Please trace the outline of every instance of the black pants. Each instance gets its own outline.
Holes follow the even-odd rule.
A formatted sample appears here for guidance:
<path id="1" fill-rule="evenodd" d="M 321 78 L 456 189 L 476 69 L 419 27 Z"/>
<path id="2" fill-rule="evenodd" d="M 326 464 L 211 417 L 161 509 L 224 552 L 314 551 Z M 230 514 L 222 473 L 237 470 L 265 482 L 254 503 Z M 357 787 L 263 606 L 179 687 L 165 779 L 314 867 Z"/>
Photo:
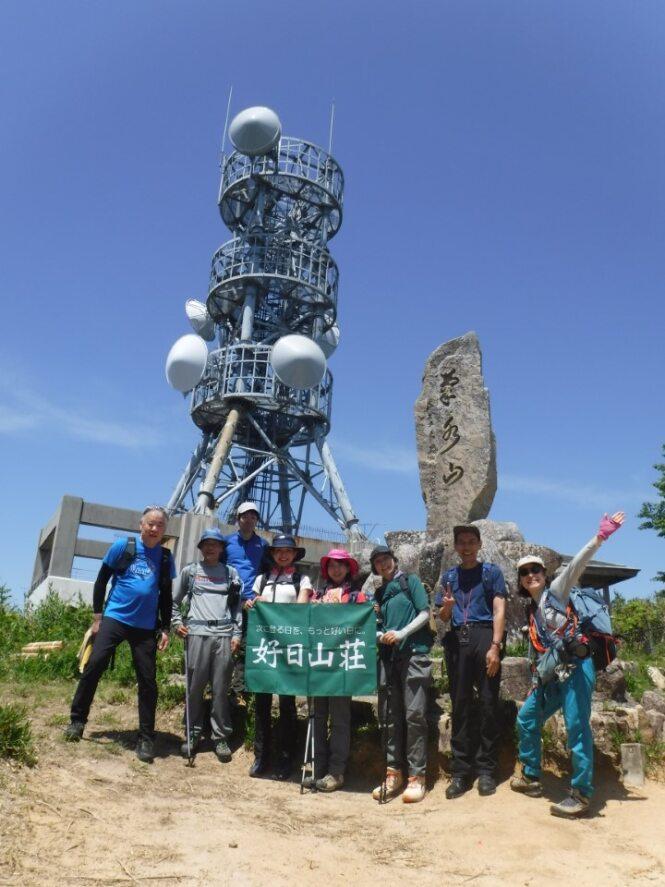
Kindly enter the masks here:
<path id="1" fill-rule="evenodd" d="M 451 742 L 453 775 L 468 778 L 474 773 L 494 775 L 497 764 L 499 730 L 498 705 L 500 682 L 500 669 L 494 677 L 488 678 L 486 670 L 486 655 L 491 645 L 493 634 L 492 623 L 469 623 L 469 644 L 459 644 L 459 630 L 454 629 L 447 634 L 444 645 L 452 705 L 452 733 Z M 477 690 L 479 707 L 479 724 L 473 715 L 474 686 Z"/>
<path id="2" fill-rule="evenodd" d="M 156 634 L 154 630 L 135 628 L 108 617 L 104 617 L 95 639 L 90 659 L 80 679 L 71 707 L 71 720 L 86 723 L 99 680 L 109 663 L 114 650 L 125 640 L 129 643 L 138 684 L 139 735 L 143 738 L 153 739 L 157 698 L 156 667 L 156 651 L 157 645 Z"/>
<path id="3" fill-rule="evenodd" d="M 279 695 L 279 702 L 280 711 L 277 734 L 277 752 L 279 757 L 286 756 L 292 759 L 295 754 L 296 744 L 297 718 L 295 697 Z M 270 760 L 271 744 L 271 717 L 272 695 L 265 693 L 256 693 L 255 698 L 255 731 L 254 752 L 256 757 L 266 761 Z"/>

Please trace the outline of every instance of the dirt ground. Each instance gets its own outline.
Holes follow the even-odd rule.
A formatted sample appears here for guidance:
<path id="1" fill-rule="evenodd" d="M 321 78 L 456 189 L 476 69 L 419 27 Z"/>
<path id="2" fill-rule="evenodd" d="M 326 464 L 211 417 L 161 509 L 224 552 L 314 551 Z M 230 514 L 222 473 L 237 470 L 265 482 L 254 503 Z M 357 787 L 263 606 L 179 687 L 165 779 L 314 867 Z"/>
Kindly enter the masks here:
<path id="1" fill-rule="evenodd" d="M 68 746 L 61 738 L 70 687 L 55 685 L 37 690 L 18 690 L 32 716 L 40 763 L 33 770 L 0 764 L 0 885 L 120 884 L 261 885 L 408 882 L 420 884 L 533 885 L 550 882 L 592 885 L 665 884 L 665 784 L 649 782 L 644 790 L 626 791 L 612 772 L 600 773 L 592 818 L 571 822 L 551 817 L 548 802 L 562 798 L 566 782 L 552 775 L 545 778 L 546 798 L 528 799 L 509 791 L 507 767 L 496 795 L 481 799 L 475 789 L 456 801 L 445 800 L 446 774 L 435 779 L 424 803 L 407 807 L 399 799 L 380 807 L 369 796 L 374 780 L 358 754 L 347 787 L 334 795 L 299 793 L 299 784 L 248 779 L 249 754 L 240 747 L 231 764 L 221 765 L 209 749 L 198 755 L 192 769 L 177 755 L 180 740 L 179 711 L 158 715 L 158 757 L 152 766 L 139 763 L 132 752 L 136 711 L 130 693 L 107 687 L 101 690 L 83 743 Z M 1 687 L 3 700 L 18 694 L 16 688 Z"/>

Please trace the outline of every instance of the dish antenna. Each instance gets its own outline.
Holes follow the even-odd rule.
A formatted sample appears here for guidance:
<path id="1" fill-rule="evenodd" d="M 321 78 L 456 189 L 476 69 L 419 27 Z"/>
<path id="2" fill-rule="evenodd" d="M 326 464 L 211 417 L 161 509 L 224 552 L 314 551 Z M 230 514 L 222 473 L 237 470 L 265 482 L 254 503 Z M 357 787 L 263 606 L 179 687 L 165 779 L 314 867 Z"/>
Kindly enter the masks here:
<path id="1" fill-rule="evenodd" d="M 281 123 L 276 113 L 267 107 L 259 106 L 243 110 L 233 118 L 229 127 L 229 138 L 234 147 L 243 154 L 250 156 L 256 156 L 268 154 L 278 145 L 281 134 Z"/>
<path id="2" fill-rule="evenodd" d="M 200 336 L 193 334 L 186 334 L 175 342 L 168 353 L 165 370 L 167 380 L 174 389 L 184 393 L 193 389 L 201 379 L 205 369 L 208 357 L 208 350 L 206 344 Z"/>
<path id="3" fill-rule="evenodd" d="M 310 338 L 301 335 L 293 334 L 280 338 L 273 347 L 270 360 L 276 375 L 284 384 L 292 388 L 303 389 L 310 389 L 319 384 L 323 378 L 326 370 L 326 358 L 320 346 Z"/>
<path id="4" fill-rule="evenodd" d="M 215 326 L 214 322 L 208 313 L 205 304 L 195 299 L 189 299 L 185 304 L 185 311 L 188 319 L 195 333 L 204 339 L 209 342 L 215 339 Z"/>

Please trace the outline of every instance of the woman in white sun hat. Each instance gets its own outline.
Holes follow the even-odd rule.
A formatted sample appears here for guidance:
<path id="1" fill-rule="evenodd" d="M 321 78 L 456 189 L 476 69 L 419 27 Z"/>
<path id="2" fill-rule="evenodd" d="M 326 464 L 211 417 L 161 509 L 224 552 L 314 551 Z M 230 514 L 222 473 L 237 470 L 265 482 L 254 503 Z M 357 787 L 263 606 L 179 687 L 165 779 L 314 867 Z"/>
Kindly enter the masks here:
<path id="1" fill-rule="evenodd" d="M 569 796 L 550 808 L 553 815 L 571 818 L 587 815 L 589 808 L 589 799 L 593 790 L 593 739 L 590 724 L 591 702 L 595 681 L 595 669 L 588 640 L 576 631 L 576 615 L 570 604 L 571 592 L 602 543 L 621 527 L 625 519 L 623 511 L 610 516 L 604 516 L 595 535 L 577 554 L 556 578 L 548 582 L 545 565 L 541 558 L 534 555 L 523 557 L 518 564 L 518 594 L 530 599 L 530 638 L 535 684 L 518 714 L 519 751 L 522 773 L 511 780 L 511 789 L 536 798 L 543 793 L 540 781 L 542 727 L 546 720 L 560 708 L 562 709 L 572 761 L 571 790 Z"/>

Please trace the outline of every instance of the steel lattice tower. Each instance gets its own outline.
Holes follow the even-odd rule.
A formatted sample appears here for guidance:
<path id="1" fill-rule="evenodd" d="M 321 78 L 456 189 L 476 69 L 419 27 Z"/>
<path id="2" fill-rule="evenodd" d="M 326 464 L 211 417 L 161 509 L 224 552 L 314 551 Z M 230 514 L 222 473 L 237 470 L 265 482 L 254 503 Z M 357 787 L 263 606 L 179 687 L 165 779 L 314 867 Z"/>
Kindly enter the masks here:
<path id="1" fill-rule="evenodd" d="M 191 418 L 203 434 L 167 505 L 171 511 L 217 512 L 228 520 L 242 500 L 256 501 L 265 528 L 298 533 L 308 492 L 350 537 L 361 537 L 355 515 L 326 439 L 330 429 L 333 379 L 327 368 L 320 383 L 308 388 L 290 387 L 278 378 L 271 361 L 273 347 L 283 336 L 297 334 L 322 345 L 329 355 L 334 349 L 337 335 L 338 268 L 327 246 L 341 226 L 344 179 L 340 166 L 328 151 L 301 139 L 279 136 L 266 153 L 236 151 L 223 158 L 218 204 L 222 218 L 234 236 L 213 254 L 206 309 L 215 331 L 218 346 L 209 352 L 203 374 L 191 393 Z"/>

